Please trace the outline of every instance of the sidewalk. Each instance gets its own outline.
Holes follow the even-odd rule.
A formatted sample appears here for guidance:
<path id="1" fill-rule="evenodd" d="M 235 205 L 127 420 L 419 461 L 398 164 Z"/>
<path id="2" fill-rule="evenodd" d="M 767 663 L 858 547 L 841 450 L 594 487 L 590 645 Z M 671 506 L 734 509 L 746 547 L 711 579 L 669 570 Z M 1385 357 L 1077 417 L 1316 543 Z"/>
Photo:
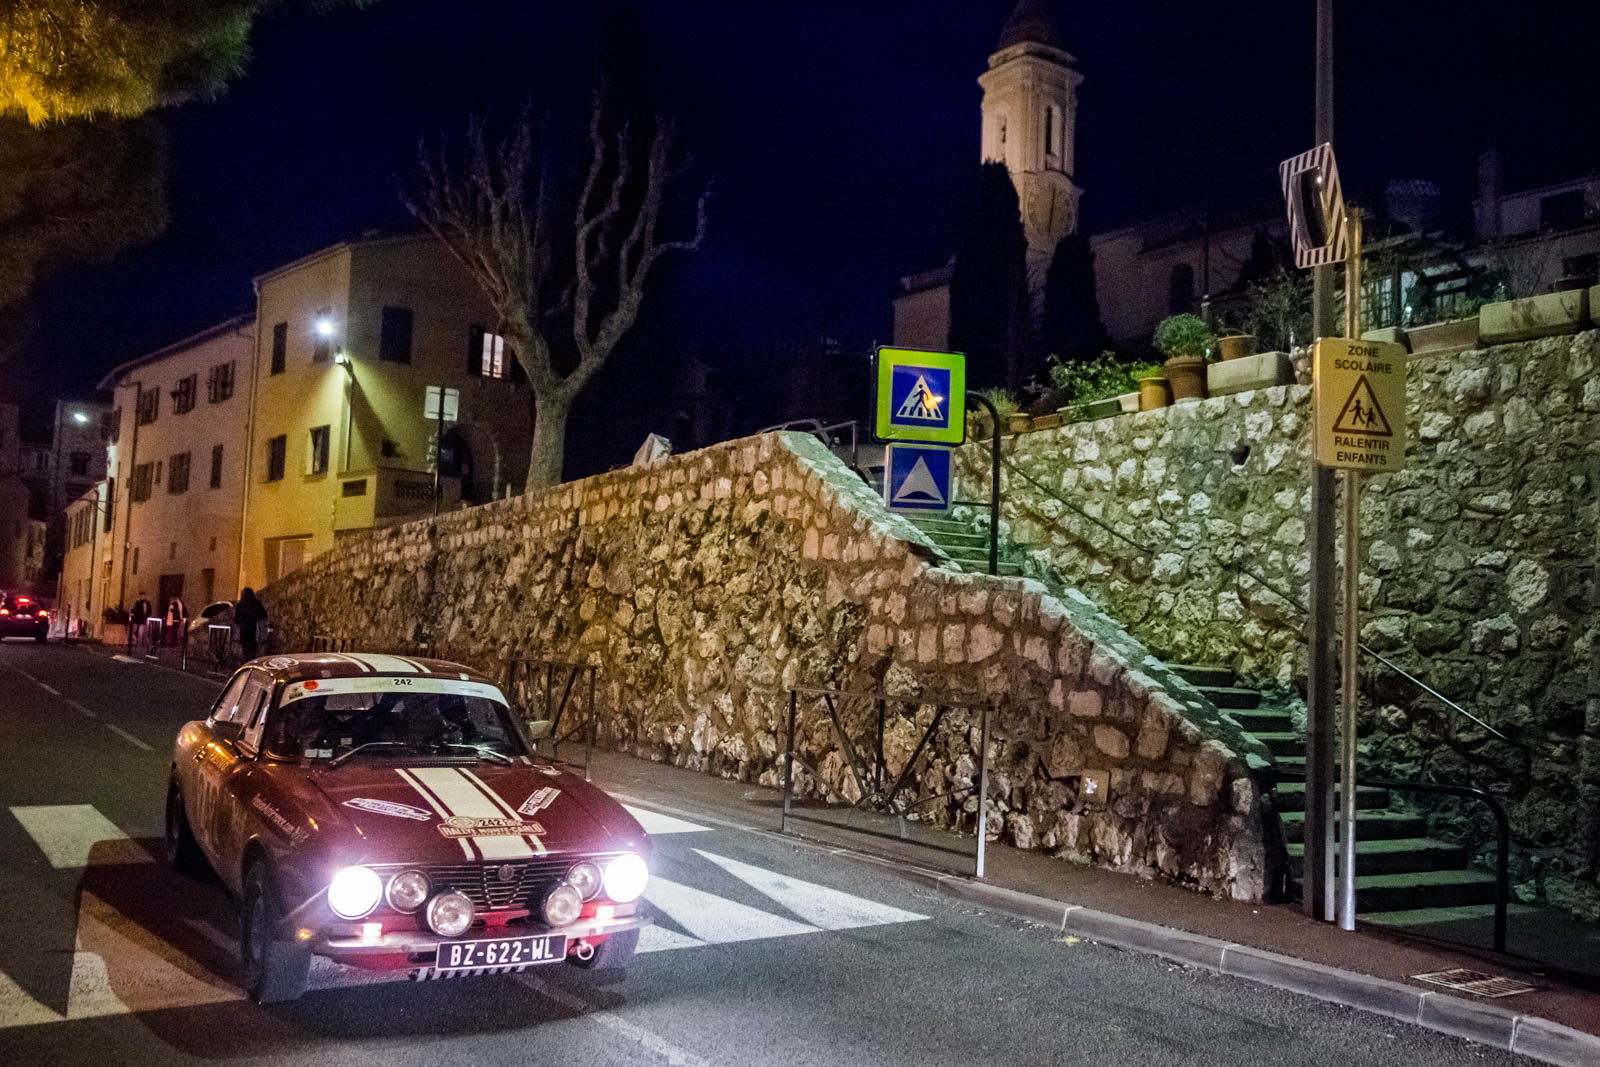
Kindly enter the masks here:
<path id="1" fill-rule="evenodd" d="M 1600 1065 L 1600 994 L 1495 965 L 1482 957 L 1412 941 L 1368 925 L 1350 933 L 1308 918 L 1290 905 L 1252 905 L 1219 900 L 1191 891 L 991 843 L 983 882 L 933 869 L 971 870 L 970 862 L 955 854 L 848 830 L 837 832 L 811 821 L 790 826 L 826 850 L 881 865 L 958 897 L 1097 940 L 1389 1016 L 1559 1064 Z M 598 749 L 594 752 L 593 780 L 626 798 L 676 811 L 690 818 L 721 821 L 757 832 L 778 832 L 781 797 L 777 792 Z M 1539 989 L 1509 997 L 1483 998 L 1412 980 L 1411 976 L 1457 968 L 1525 980 Z M 972 840 L 940 833 L 943 847 L 971 850 Z M 562 754 L 582 764 L 582 749 L 573 745 Z"/>

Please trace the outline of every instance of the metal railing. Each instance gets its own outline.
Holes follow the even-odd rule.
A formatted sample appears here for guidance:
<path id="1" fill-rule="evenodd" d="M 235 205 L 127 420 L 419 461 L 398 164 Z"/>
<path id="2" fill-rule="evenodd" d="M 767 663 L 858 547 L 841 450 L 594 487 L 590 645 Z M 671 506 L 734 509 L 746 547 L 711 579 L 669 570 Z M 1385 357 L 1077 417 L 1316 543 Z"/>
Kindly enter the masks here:
<path id="1" fill-rule="evenodd" d="M 1362 653 L 1386 667 L 1450 710 L 1470 721 L 1500 740 L 1528 752 L 1528 746 L 1509 737 L 1374 649 L 1358 641 L 1357 646 Z M 1156 549 L 1142 544 L 1060 495 L 1016 465 L 1011 459 L 1001 456 L 1001 463 L 1013 474 L 1022 479 L 1049 498 L 1124 543 L 1152 559 L 1158 554 Z M 1289 605 L 1303 617 L 1309 615 L 1309 610 L 1295 595 L 1280 588 L 1254 568 L 1242 560 L 1218 560 L 1223 565 L 1247 577 Z M 1060 527 L 1059 521 L 1051 519 L 1051 523 Z M 987 447 L 986 442 L 976 441 L 979 445 Z"/>
<path id="2" fill-rule="evenodd" d="M 550 725 L 543 740 L 549 740 L 552 760 L 576 766 L 560 759 L 560 746 L 580 737 L 584 745 L 583 770 L 586 782 L 590 779 L 597 727 L 596 689 L 597 670 L 595 666 L 534 657 L 511 657 L 504 664 L 502 690 L 530 721 L 548 721 Z M 582 706 L 583 716 L 563 734 L 563 721 L 576 703 Z"/>
<path id="3" fill-rule="evenodd" d="M 977 811 L 974 877 L 984 878 L 987 829 L 988 757 L 992 703 L 957 700 L 931 695 L 892 695 L 881 690 L 862 692 L 819 687 L 798 686 L 789 688 L 780 832 L 790 834 L 790 821 L 799 820 L 827 823 L 794 810 L 794 778 L 797 759 L 796 744 L 801 698 L 806 697 L 826 709 L 827 717 L 856 789 L 857 799 L 847 807 L 903 817 L 913 809 L 938 800 L 956 797 L 961 790 L 950 790 L 906 802 L 902 796 L 913 779 L 918 763 L 952 709 L 979 715 L 980 739 L 977 757 Z M 933 709 L 933 716 L 897 775 L 890 773 L 884 745 L 890 705 Z M 841 719 L 841 707 L 847 702 L 870 703 L 876 730 L 864 754 Z M 814 768 L 808 768 L 815 778 L 820 778 Z M 966 791 L 969 798 L 975 787 L 969 786 Z M 874 833 L 856 828 L 855 832 Z"/>
<path id="4" fill-rule="evenodd" d="M 1496 853 L 1493 946 L 1497 953 L 1506 954 L 1509 895 L 1510 821 L 1504 806 L 1498 799 L 1482 788 L 1417 781 L 1365 777 L 1358 774 L 1355 779 L 1356 786 L 1435 795 L 1452 796 L 1476 800 L 1488 807 L 1496 822 L 1497 844 Z M 1276 776 L 1304 782 L 1306 776 L 1303 772 L 1274 768 Z"/>

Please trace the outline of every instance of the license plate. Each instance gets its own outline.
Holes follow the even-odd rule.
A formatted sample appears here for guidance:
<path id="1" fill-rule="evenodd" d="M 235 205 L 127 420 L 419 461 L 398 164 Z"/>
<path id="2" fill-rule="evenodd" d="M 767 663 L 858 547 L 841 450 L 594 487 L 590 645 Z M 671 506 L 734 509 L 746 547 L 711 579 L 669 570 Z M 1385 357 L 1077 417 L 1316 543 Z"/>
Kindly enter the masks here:
<path id="1" fill-rule="evenodd" d="M 449 970 L 490 967 L 519 966 L 559 961 L 565 958 L 568 938 L 564 935 L 548 935 L 532 937 L 448 942 L 439 945 L 436 966 L 438 970 Z"/>

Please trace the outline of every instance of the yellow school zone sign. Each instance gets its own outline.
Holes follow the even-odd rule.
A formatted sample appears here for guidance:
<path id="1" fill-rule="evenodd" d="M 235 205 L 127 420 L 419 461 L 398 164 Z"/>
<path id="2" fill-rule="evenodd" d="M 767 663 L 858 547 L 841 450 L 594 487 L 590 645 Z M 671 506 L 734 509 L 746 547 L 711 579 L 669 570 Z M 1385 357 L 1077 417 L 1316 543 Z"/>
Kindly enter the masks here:
<path id="1" fill-rule="evenodd" d="M 1332 338 L 1319 341 L 1314 350 L 1314 399 L 1316 430 L 1315 459 L 1324 466 L 1374 473 L 1395 472 L 1404 466 L 1406 442 L 1406 348 L 1398 344 Z"/>

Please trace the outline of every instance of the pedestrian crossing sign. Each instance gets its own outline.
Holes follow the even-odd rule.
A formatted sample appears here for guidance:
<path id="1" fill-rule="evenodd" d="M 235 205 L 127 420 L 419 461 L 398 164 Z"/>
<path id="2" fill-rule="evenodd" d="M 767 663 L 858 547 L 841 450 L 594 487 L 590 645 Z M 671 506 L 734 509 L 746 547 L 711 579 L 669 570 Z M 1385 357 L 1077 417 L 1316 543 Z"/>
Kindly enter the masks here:
<path id="1" fill-rule="evenodd" d="M 965 384 L 965 358 L 963 354 L 883 347 L 877 350 L 877 403 L 876 434 L 880 440 L 960 444 L 964 438 Z"/>
<path id="2" fill-rule="evenodd" d="M 1313 370 L 1317 462 L 1325 466 L 1376 473 L 1392 472 L 1404 466 L 1406 435 L 1406 350 L 1399 344 L 1331 338 L 1317 342 Z"/>
<path id="3" fill-rule="evenodd" d="M 947 446 L 903 443 L 892 443 L 887 446 L 884 485 L 884 500 L 889 510 L 899 512 L 942 513 L 949 511 L 951 492 L 951 449 Z"/>

